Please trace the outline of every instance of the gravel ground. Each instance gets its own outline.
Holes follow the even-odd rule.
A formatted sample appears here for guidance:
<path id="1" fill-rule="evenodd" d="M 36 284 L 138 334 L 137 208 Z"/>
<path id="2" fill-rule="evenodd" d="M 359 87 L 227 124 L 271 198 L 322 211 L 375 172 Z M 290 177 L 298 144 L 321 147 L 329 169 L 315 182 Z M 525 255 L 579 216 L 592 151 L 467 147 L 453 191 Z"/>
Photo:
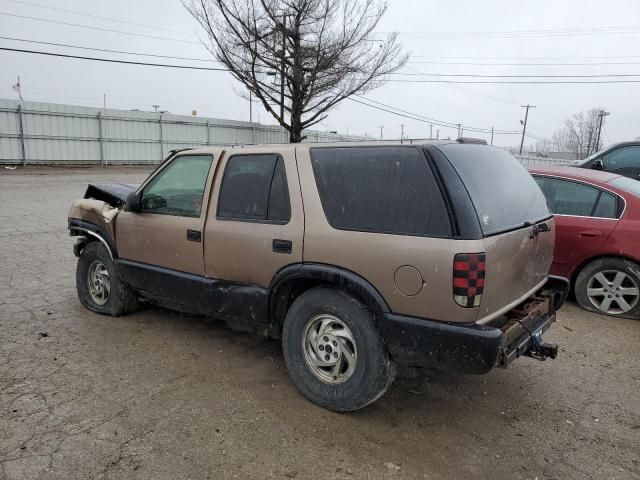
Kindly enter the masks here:
<path id="1" fill-rule="evenodd" d="M 353 414 L 337 414 L 318 408 L 299 395 L 287 378 L 279 343 L 231 331 L 219 322 L 153 308 L 120 319 L 95 315 L 79 305 L 74 286 L 75 260 L 66 228 L 66 216 L 71 200 L 81 196 L 88 181 L 141 182 L 145 168 L 37 169 L 0 170 L 0 479 L 87 479 L 91 478 L 190 479 L 218 478 L 413 479 L 489 478 L 493 479 L 640 478 L 640 322 L 593 315 L 569 303 L 545 338 L 561 344 L 559 359 L 545 362 L 521 359 L 506 370 L 496 370 L 482 377 L 428 372 L 397 380 L 385 397 L 370 407 Z"/>

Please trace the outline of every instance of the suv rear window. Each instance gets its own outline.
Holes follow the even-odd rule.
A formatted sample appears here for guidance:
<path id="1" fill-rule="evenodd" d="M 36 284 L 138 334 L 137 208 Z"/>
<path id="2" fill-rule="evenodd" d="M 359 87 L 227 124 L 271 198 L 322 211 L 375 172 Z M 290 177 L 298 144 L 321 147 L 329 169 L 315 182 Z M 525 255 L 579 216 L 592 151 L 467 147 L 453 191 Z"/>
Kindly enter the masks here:
<path id="1" fill-rule="evenodd" d="M 512 155 L 501 149 L 487 146 L 477 145 L 447 144 L 438 147 L 449 159 L 465 184 L 475 206 L 483 233 L 486 236 L 522 227 L 526 222 L 534 223 L 551 216 L 545 197 L 530 174 Z"/>
<path id="2" fill-rule="evenodd" d="M 446 206 L 435 178 L 422 152 L 414 147 L 323 147 L 311 149 L 312 164 L 320 197 L 326 217 L 331 226 L 338 229 L 405 235 L 446 237 L 451 235 L 451 226 Z"/>

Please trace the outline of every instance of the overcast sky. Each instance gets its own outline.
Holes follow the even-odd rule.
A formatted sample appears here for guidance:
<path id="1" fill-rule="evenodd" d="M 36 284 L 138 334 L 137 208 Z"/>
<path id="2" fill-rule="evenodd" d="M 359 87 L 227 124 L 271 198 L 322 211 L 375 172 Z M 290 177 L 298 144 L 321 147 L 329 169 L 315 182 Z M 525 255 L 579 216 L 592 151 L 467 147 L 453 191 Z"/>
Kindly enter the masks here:
<path id="1" fill-rule="evenodd" d="M 509 75 L 567 75 L 622 74 L 640 74 L 640 2 L 636 0 L 569 0 L 505 1 L 491 0 L 423 1 L 389 0 L 389 8 L 380 28 L 380 32 L 397 31 L 406 50 L 413 55 L 403 73 Z M 235 94 L 241 86 L 226 72 L 198 71 L 112 64 L 0 51 L 0 98 L 17 98 L 11 88 L 20 74 L 24 99 L 101 107 L 105 93 L 108 107 L 152 110 L 153 103 L 176 114 L 190 114 L 194 109 L 201 115 L 221 118 L 249 120 L 249 103 Z M 610 112 L 604 131 L 604 143 L 640 137 L 640 83 L 576 84 L 457 84 L 390 82 L 366 95 L 371 99 L 424 116 L 475 127 L 518 130 L 525 111 L 519 105 L 528 103 L 538 106 L 529 114 L 529 129 L 534 135 L 549 138 L 569 114 L 600 106 Z M 0 0 L 0 13 L 32 17 L 177 40 L 128 35 L 0 14 L 0 36 L 127 51 L 210 59 L 208 52 L 199 44 L 197 26 L 178 0 L 111 0 L 107 1 L 57 0 Z M 347 101 L 337 107 L 317 129 L 379 136 L 381 124 L 385 138 L 399 138 L 402 123 L 408 137 L 429 137 L 429 125 Z M 153 62 L 154 59 L 79 50 L 0 39 L 0 46 Z M 518 135 L 496 135 L 496 145 L 518 145 Z M 254 119 L 273 124 L 268 114 L 255 104 Z M 440 137 L 456 136 L 456 129 L 433 126 L 440 131 Z M 45 6 L 119 20 L 118 22 L 50 9 Z M 455 81 L 488 80 L 476 77 L 446 77 Z M 507 35 L 494 35 L 485 32 L 519 32 Z M 568 30 L 579 30 L 580 35 L 563 35 Z M 193 65 L 210 65 L 204 62 L 187 61 Z M 164 63 L 178 61 L 158 59 Z M 437 77 L 404 77 L 413 79 Z"/>

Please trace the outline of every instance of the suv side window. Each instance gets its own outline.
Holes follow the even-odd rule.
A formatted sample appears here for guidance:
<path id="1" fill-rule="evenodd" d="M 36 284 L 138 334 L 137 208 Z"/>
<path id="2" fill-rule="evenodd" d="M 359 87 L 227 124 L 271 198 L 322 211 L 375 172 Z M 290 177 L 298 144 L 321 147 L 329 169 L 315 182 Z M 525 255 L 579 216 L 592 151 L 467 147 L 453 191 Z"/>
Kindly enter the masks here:
<path id="1" fill-rule="evenodd" d="M 217 218 L 222 219 L 263 222 L 286 223 L 290 220 L 291 213 L 287 182 L 283 159 L 275 154 L 257 154 L 253 155 L 236 155 L 229 157 L 222 182 L 219 196 Z"/>
<path id="2" fill-rule="evenodd" d="M 640 146 L 628 146 L 624 147 L 621 147 L 603 155 L 602 160 L 605 171 L 614 170 L 625 168 L 640 168 Z"/>
<path id="3" fill-rule="evenodd" d="M 431 168 L 421 151 L 413 147 L 318 147 L 311 149 L 313 170 L 325 215 L 331 226 L 337 229 L 405 235 L 444 237 L 451 236 L 452 230 L 447 208 Z"/>
<path id="4" fill-rule="evenodd" d="M 587 185 L 567 180 L 539 176 L 535 176 L 534 178 L 547 198 L 552 213 L 562 215 L 583 216 L 603 218 L 617 218 L 617 197 L 609 193 Z"/>
<path id="5" fill-rule="evenodd" d="M 170 164 L 157 174 L 145 188 L 142 193 L 142 212 L 179 216 L 194 217 L 200 216 L 205 186 L 212 161 L 212 155 L 181 155 L 172 160 Z"/>

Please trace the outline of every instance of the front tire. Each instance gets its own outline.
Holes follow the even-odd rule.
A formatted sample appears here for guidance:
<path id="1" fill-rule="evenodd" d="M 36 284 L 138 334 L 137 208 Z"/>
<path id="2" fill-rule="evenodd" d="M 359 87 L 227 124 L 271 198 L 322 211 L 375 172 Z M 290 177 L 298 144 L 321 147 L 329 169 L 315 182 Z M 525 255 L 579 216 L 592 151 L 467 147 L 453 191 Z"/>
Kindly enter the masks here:
<path id="1" fill-rule="evenodd" d="M 76 273 L 76 284 L 79 300 L 88 309 L 98 313 L 114 316 L 118 316 L 135 311 L 138 307 L 137 297 L 127 284 L 123 282 L 118 273 L 115 265 L 105 247 L 99 242 L 94 241 L 86 245 L 79 256 Z"/>
<path id="2" fill-rule="evenodd" d="M 629 260 L 618 258 L 602 258 L 593 261 L 585 266 L 576 278 L 575 287 L 575 294 L 578 304 L 584 309 L 598 313 L 627 318 L 640 319 L 640 266 Z"/>
<path id="3" fill-rule="evenodd" d="M 396 371 L 395 366 L 374 323 L 372 314 L 358 301 L 341 290 L 323 287 L 317 287 L 306 292 L 297 298 L 287 313 L 284 324 L 282 339 L 285 362 L 290 376 L 297 389 L 312 402 L 330 410 L 342 412 L 358 410 L 375 401 L 383 395 L 394 380 Z"/>

